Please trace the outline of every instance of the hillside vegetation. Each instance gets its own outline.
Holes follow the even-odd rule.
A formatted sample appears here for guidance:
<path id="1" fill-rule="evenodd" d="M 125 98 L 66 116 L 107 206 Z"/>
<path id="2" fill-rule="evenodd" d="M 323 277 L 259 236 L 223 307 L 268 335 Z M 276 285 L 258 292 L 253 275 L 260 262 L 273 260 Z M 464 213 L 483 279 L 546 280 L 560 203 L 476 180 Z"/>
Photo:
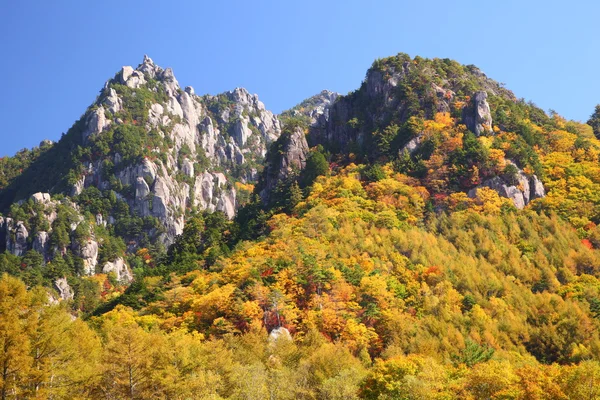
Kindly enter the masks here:
<path id="1" fill-rule="evenodd" d="M 401 54 L 374 63 L 360 89 L 345 96 L 317 95 L 286 114 L 280 136 L 270 144 L 261 177 L 230 220 L 221 212 L 189 206 L 182 231 L 164 248 L 150 234 L 132 244 L 124 241 L 162 228 L 156 220 L 131 214 L 127 200 L 89 186 L 77 196 L 55 194 L 47 205 L 57 212 L 52 225 L 54 256 L 46 261 L 34 248 L 16 256 L 8 249 L 0 258 L 0 336 L 1 398 L 188 399 L 600 399 L 600 145 L 590 125 L 570 121 L 521 100 L 471 66 L 466 67 L 450 60 L 413 58 Z M 85 245 L 90 228 L 99 244 L 100 265 L 123 256 L 134 270 L 132 283 L 118 279 L 112 271 L 87 276 L 85 260 L 71 243 Z M 48 231 L 40 204 L 32 200 L 10 208 L 10 218 L 26 222 L 30 231 Z M 51 153 L 43 148 L 3 162 L 2 187 L 19 179 L 13 169 Z M 48 287 L 64 276 L 70 276 L 75 296 L 48 304 Z M 118 216 L 106 226 L 98 223 L 97 214 Z"/>

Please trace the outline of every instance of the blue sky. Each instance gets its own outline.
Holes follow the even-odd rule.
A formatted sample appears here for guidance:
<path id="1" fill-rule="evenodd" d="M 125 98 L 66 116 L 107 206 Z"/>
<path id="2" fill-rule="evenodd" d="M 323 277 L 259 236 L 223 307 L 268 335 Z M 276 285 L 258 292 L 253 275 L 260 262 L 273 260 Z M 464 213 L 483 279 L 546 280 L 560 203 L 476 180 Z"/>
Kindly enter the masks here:
<path id="1" fill-rule="evenodd" d="M 324 89 L 346 93 L 357 88 L 374 59 L 405 52 L 413 56 L 451 58 L 465 64 L 476 64 L 489 76 L 503 83 L 517 95 L 533 101 L 545 110 L 552 108 L 568 118 L 585 121 L 600 101 L 600 23 L 600 1 L 576 1 L 427 1 L 312 1 L 143 1 L 0 1 L 0 156 L 11 155 L 22 148 L 35 146 L 43 139 L 57 140 L 93 101 L 106 80 L 110 78 L 124 65 L 138 65 L 146 53 L 163 67 L 172 67 L 180 84 L 193 86 L 198 94 L 217 93 L 241 86 L 258 95 L 269 109 L 279 112 Z"/>

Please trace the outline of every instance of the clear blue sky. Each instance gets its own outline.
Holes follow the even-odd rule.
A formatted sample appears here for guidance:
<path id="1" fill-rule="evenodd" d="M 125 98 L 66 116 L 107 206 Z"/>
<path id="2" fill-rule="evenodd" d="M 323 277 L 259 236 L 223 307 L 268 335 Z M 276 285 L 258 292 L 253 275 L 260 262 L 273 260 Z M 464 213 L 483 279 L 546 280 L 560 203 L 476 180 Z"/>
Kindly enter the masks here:
<path id="1" fill-rule="evenodd" d="M 489 76 L 507 85 L 516 95 L 533 101 L 545 110 L 552 108 L 568 118 L 585 121 L 600 100 L 600 23 L 600 1 L 461 1 L 392 1 L 326 1 L 251 1 L 247 0 L 211 1 L 32 1 L 0 0 L 0 156 L 11 155 L 21 148 L 36 146 L 43 138 L 57 140 L 93 101 L 106 80 L 110 78 L 124 65 L 138 65 L 146 53 L 163 67 L 172 67 L 181 85 L 192 85 L 199 94 L 214 94 L 241 86 L 258 95 L 270 110 L 281 112 L 324 88 L 345 93 L 358 87 L 373 59 L 402 52 L 425 57 L 453 58 L 462 63 L 477 65 Z"/>

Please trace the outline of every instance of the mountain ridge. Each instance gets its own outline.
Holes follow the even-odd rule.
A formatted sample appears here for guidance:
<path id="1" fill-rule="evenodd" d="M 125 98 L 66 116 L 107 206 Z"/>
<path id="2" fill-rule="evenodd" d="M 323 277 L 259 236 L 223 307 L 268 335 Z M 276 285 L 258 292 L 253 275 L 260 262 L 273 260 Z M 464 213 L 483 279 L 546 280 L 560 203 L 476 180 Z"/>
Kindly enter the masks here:
<path id="1" fill-rule="evenodd" d="M 8 211 L 0 219 L 0 292 L 7 293 L 11 326 L 26 326 L 22 358 L 33 365 L 38 329 L 53 331 L 56 314 L 68 349 L 79 339 L 95 352 L 73 351 L 66 365 L 88 364 L 71 375 L 82 379 L 71 384 L 86 398 L 176 398 L 180 397 L 349 399 L 424 398 L 586 399 L 596 397 L 600 368 L 600 147 L 592 126 L 568 120 L 523 101 L 475 68 L 446 59 L 427 59 L 400 54 L 374 62 L 359 89 L 344 96 L 324 90 L 276 117 L 255 96 L 240 88 L 215 96 L 197 96 L 191 86 L 181 89 L 171 70 L 158 67 L 147 56 L 138 68 L 125 67 L 107 82 L 98 99 L 60 142 L 0 164 L 0 201 Z M 25 369 L 15 388 L 32 392 L 42 372 L 54 377 L 50 361 L 32 372 Z M 59 394 L 59 389 L 44 381 L 43 390 Z M 70 323 L 69 314 L 81 317 Z"/>

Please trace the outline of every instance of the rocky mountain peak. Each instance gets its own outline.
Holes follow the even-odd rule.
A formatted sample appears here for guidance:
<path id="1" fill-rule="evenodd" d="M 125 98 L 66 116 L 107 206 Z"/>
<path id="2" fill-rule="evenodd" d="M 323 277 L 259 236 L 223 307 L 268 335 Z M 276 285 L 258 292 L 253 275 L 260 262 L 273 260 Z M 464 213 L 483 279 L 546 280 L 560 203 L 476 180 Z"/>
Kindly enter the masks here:
<path id="1" fill-rule="evenodd" d="M 62 142 L 53 146 L 54 152 L 66 152 L 56 157 L 75 161 L 58 177 L 45 180 L 42 190 L 51 192 L 62 186 L 56 179 L 67 180 L 63 193 L 76 197 L 93 187 L 104 193 L 115 192 L 118 200 L 126 203 L 131 214 L 143 218 L 156 220 L 158 225 L 143 234 L 160 236 L 162 242 L 169 245 L 182 231 L 186 215 L 193 209 L 224 212 L 229 218 L 233 217 L 238 206 L 236 183 L 251 184 L 257 180 L 268 146 L 279 137 L 281 130 L 279 119 L 269 111 L 256 95 L 240 88 L 215 96 L 198 96 L 191 86 L 181 89 L 172 69 L 159 67 L 146 55 L 137 67 L 125 66 L 111 79 L 107 81 L 100 95 Z M 110 224 L 116 223 L 118 218 L 110 211 L 101 217 Z M 41 188 L 34 188 L 28 194 L 25 188 L 18 190 L 27 196 Z M 132 237 L 127 240 L 136 247 L 138 240 Z M 78 145 L 78 154 L 69 153 Z M 68 139 L 73 145 L 64 145 Z"/>

